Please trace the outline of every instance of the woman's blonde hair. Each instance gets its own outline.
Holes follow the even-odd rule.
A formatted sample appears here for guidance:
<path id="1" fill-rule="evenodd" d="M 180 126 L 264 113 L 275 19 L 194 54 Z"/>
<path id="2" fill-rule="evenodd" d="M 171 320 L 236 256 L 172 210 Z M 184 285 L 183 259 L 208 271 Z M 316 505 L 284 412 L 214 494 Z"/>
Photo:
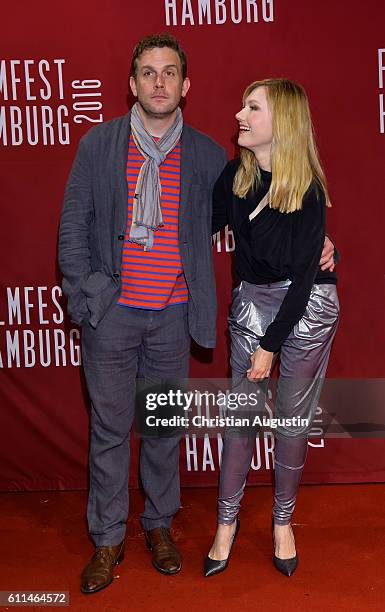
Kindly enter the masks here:
<path id="1" fill-rule="evenodd" d="M 289 80 L 278 78 L 252 82 L 246 89 L 243 96 L 243 104 L 254 89 L 265 86 L 267 100 L 272 116 L 272 128 L 273 136 L 271 160 L 272 168 L 272 180 L 269 192 L 269 199 L 271 207 L 287 213 L 301 209 L 303 197 L 314 180 L 324 192 L 327 203 L 330 207 L 325 176 L 320 163 L 316 147 L 308 100 L 305 92 L 301 86 Z M 258 188 L 261 178 L 260 170 L 256 157 L 251 150 L 241 147 L 240 156 L 241 162 L 234 179 L 233 190 L 234 194 L 244 199 L 249 191 Z"/>

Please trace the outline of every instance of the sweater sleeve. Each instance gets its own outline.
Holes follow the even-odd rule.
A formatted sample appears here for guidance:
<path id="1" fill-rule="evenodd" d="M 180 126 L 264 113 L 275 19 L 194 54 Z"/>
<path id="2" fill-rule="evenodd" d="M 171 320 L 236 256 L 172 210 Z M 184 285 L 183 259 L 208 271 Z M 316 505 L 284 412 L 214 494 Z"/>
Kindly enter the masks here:
<path id="1" fill-rule="evenodd" d="M 215 234 L 229 223 L 229 218 L 228 207 L 232 197 L 233 182 L 236 170 L 234 165 L 234 161 L 230 161 L 225 167 L 216 182 L 213 191 L 213 203 L 212 226 L 211 234 Z"/>
<path id="2" fill-rule="evenodd" d="M 291 283 L 279 310 L 274 320 L 268 327 L 265 334 L 260 342 L 260 346 L 266 351 L 277 352 L 305 311 L 319 266 L 319 262 L 323 246 L 325 234 L 325 198 L 323 192 L 313 186 L 305 196 L 301 210 L 294 213 L 297 217 L 293 233 L 292 256 L 290 268 L 290 277 Z"/>

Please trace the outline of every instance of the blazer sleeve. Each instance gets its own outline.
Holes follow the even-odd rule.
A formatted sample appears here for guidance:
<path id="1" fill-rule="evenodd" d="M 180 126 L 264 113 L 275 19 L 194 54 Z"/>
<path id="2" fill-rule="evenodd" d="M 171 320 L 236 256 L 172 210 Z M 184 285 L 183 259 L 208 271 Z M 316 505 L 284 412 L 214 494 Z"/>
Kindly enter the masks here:
<path id="1" fill-rule="evenodd" d="M 64 293 L 68 299 L 68 312 L 71 320 L 77 324 L 81 323 L 88 311 L 85 296 L 81 290 L 81 285 L 88 277 L 91 271 L 90 260 L 90 235 L 94 214 L 91 173 L 91 163 L 87 149 L 85 137 L 80 140 L 76 157 L 74 161 L 66 187 L 61 217 L 59 233 L 58 262 L 64 278 L 62 284 Z"/>

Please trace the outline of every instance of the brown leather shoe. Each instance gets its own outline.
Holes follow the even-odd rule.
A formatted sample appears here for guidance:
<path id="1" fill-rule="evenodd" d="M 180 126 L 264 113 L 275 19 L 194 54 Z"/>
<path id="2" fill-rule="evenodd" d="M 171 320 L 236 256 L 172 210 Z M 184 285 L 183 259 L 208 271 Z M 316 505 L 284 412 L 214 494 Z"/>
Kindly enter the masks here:
<path id="1" fill-rule="evenodd" d="M 159 527 L 145 532 L 147 547 L 152 550 L 152 563 L 155 568 L 162 573 L 169 574 L 174 574 L 180 571 L 181 567 L 181 556 L 180 552 L 172 540 L 170 534 L 170 529 L 163 527 Z"/>
<path id="2" fill-rule="evenodd" d="M 124 558 L 124 540 L 120 544 L 113 546 L 106 546 L 96 547 L 95 552 L 91 560 L 84 569 L 81 576 L 81 591 L 87 594 L 94 593 L 108 586 L 113 580 L 113 570 L 114 566 L 119 564 Z"/>

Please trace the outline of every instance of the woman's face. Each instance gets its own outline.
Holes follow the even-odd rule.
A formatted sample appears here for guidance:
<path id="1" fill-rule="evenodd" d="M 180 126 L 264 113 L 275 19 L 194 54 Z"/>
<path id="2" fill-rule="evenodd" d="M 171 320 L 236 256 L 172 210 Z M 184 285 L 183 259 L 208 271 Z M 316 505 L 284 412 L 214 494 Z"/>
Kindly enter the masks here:
<path id="1" fill-rule="evenodd" d="M 268 104 L 265 87 L 261 86 L 253 90 L 246 98 L 244 108 L 235 115 L 239 123 L 239 127 L 238 144 L 243 147 L 248 148 L 256 154 L 270 152 L 273 138 L 272 125 L 272 115 Z"/>

